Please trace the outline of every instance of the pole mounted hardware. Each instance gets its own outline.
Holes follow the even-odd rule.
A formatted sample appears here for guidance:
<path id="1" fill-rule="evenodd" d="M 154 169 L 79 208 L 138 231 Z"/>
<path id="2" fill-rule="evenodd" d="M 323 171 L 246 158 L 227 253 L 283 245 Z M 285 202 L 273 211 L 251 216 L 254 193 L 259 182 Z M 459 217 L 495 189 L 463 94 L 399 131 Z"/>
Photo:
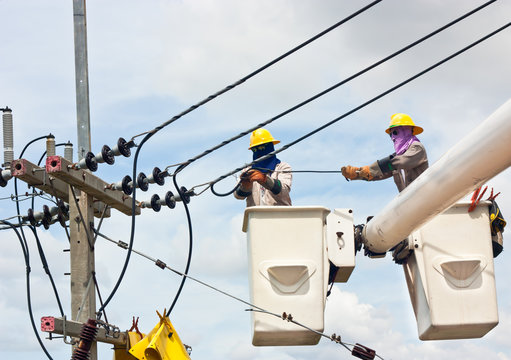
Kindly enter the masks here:
<path id="1" fill-rule="evenodd" d="M 132 215 L 132 198 L 118 191 L 105 191 L 112 188 L 110 185 L 96 176 L 84 170 L 79 170 L 73 169 L 73 164 L 60 156 L 47 157 L 46 164 L 46 169 L 49 174 L 83 191 L 98 200 L 128 215 Z M 140 214 L 140 207 L 135 207 L 135 214 Z"/>
<path id="2" fill-rule="evenodd" d="M 130 148 L 135 147 L 135 144 L 133 140 L 127 141 L 124 138 L 120 137 L 117 142 L 116 146 L 113 147 L 112 151 L 114 156 L 117 156 L 122 155 L 125 157 L 129 157 L 131 156 L 131 152 Z"/>
<path id="3" fill-rule="evenodd" d="M 66 203 L 69 201 L 69 187 L 67 183 L 61 180 L 48 175 L 45 169 L 38 166 L 25 159 L 17 159 L 12 162 L 11 167 L 13 176 L 25 182 L 29 185 L 56 197 L 57 198 Z M 94 210 L 94 217 L 101 218 L 105 205 L 101 202 L 94 202 L 93 206 Z M 110 210 L 107 211 L 103 217 L 110 217 Z"/>
<path id="4" fill-rule="evenodd" d="M 78 338 L 80 334 L 82 327 L 84 324 L 80 322 L 67 319 L 64 317 L 59 318 L 50 316 L 41 317 L 41 331 L 50 333 L 51 334 L 56 334 Z M 127 346 L 128 338 L 127 332 L 113 331 L 112 328 L 119 328 L 111 326 L 99 326 L 97 327 L 96 341 L 122 346 Z M 97 322 L 101 325 L 101 322 Z"/>
<path id="5" fill-rule="evenodd" d="M 160 198 L 157 194 L 152 195 L 151 199 L 148 201 L 144 201 L 140 203 L 140 207 L 143 208 L 150 208 L 154 210 L 155 212 L 159 212 L 161 209 L 161 205 L 165 205 L 171 209 L 175 208 L 176 202 L 176 198 L 172 192 L 168 191 L 165 195 L 164 198 Z"/>

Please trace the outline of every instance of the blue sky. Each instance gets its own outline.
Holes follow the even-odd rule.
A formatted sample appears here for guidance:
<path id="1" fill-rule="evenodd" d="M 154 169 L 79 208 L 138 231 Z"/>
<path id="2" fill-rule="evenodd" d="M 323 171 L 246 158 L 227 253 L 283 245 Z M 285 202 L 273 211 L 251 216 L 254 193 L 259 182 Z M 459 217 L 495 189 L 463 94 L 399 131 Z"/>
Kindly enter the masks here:
<path id="1" fill-rule="evenodd" d="M 89 0 L 87 6 L 92 151 L 151 129 L 199 101 L 230 84 L 370 2 L 265 0 L 105 1 Z M 181 162 L 289 108 L 423 36 L 481 4 L 477 1 L 385 1 L 252 79 L 159 132 L 142 148 L 137 169 L 146 172 Z M 366 165 L 394 151 L 384 131 L 393 113 L 406 112 L 426 131 L 420 135 L 432 164 L 510 97 L 511 34 L 508 29 L 448 63 L 278 155 L 296 170 L 337 170 L 345 164 Z M 72 1 L 0 1 L 0 105 L 13 108 L 15 154 L 31 139 L 52 132 L 58 142 L 76 142 Z M 348 283 L 336 285 L 327 303 L 325 333 L 339 333 L 347 343 L 359 342 L 376 350 L 384 359 L 511 359 L 508 335 L 511 330 L 511 293 L 505 277 L 510 270 L 506 249 L 495 261 L 500 324 L 482 339 L 420 342 L 402 271 L 390 258 L 372 260 L 357 254 L 357 265 Z M 510 21 L 511 3 L 499 1 L 419 46 L 267 127 L 285 145 L 366 101 Z M 317 346 L 256 348 L 251 345 L 250 322 L 245 305 L 188 280 L 171 318 L 183 341 L 193 347 L 193 359 L 304 359 L 351 358 L 343 348 L 323 339 Z M 190 202 L 195 244 L 190 274 L 237 297 L 249 300 L 246 240 L 241 228 L 245 204 L 231 197 L 219 198 L 208 191 Z M 26 308 L 24 264 L 18 241 L 10 231 L 3 231 L 0 258 L 0 355 L 20 359 L 45 358 L 32 332 Z M 130 328 L 132 316 L 140 316 L 140 330 L 149 331 L 157 321 L 156 311 L 170 306 L 181 278 L 133 255 L 124 281 L 107 309 L 108 319 L 124 330 Z M 296 174 L 293 179 L 292 204 L 353 209 L 357 225 L 380 210 L 398 193 L 391 180 L 374 183 L 346 182 L 340 174 Z M 163 209 L 159 214 L 146 209 L 138 218 L 134 248 L 183 270 L 187 254 L 188 236 L 184 209 L 179 203 L 175 210 Z M 250 161 L 247 136 L 194 163 L 179 175 L 178 183 L 189 188 L 213 179 Z M 70 311 L 68 270 L 67 240 L 61 227 L 39 232 L 66 311 Z M 96 271 L 103 296 L 109 293 L 118 277 L 126 253 L 114 245 L 99 239 L 96 249 Z M 34 317 L 59 314 L 50 286 L 39 262 L 33 240 L 30 239 Z M 130 219 L 114 210 L 101 231 L 116 240 L 128 241 Z M 503 214 L 511 217 L 510 170 L 506 170 L 488 183 L 502 193 L 498 199 Z M 117 158 L 115 166 L 101 165 L 97 175 L 112 183 L 131 173 L 132 159 Z M 70 348 L 60 340 L 44 341 L 54 359 L 69 358 Z M 30 146 L 25 157 L 35 163 L 45 149 L 43 141 Z M 151 187 L 147 193 L 137 192 L 139 200 L 174 189 L 170 181 L 162 188 Z M 2 219 L 15 215 L 15 204 L 5 199 L 0 209 Z M 232 177 L 218 184 L 218 190 L 228 190 L 236 183 Z M 99 359 L 112 358 L 110 347 L 101 345 Z M 14 191 L 12 182 L 0 191 L 0 197 L 9 197 Z M 36 210 L 46 203 L 36 200 Z M 21 203 L 23 214 L 29 204 Z"/>

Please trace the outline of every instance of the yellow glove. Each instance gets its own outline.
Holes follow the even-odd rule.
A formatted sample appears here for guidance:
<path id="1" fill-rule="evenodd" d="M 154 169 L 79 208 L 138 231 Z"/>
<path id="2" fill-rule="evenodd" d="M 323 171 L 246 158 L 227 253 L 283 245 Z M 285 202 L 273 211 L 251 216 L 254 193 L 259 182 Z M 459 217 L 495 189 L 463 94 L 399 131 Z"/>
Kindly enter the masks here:
<path id="1" fill-rule="evenodd" d="M 358 173 L 356 172 L 360 169 L 357 167 L 356 167 L 348 165 L 341 168 L 342 175 L 347 179 L 352 180 L 357 180 L 358 178 Z"/>
<path id="2" fill-rule="evenodd" d="M 364 166 L 360 168 L 359 167 L 358 174 L 359 178 L 365 180 L 370 181 L 374 178 L 373 177 L 370 172 L 369 166 Z"/>
<path id="3" fill-rule="evenodd" d="M 370 166 L 356 167 L 352 166 L 348 165 L 349 166 L 342 167 L 341 170 L 342 174 L 346 179 L 353 180 L 365 180 L 370 181 L 374 178 L 373 177 L 370 172 L 369 167 Z"/>

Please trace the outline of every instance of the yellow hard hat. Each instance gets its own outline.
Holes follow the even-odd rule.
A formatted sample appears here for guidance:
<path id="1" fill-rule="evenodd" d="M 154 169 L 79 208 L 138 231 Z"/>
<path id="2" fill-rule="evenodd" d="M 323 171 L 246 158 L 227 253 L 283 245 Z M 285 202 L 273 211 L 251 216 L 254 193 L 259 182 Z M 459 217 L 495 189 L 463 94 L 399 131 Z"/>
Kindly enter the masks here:
<path id="1" fill-rule="evenodd" d="M 260 128 L 254 131 L 253 131 L 250 137 L 250 144 L 249 149 L 256 146 L 267 143 L 272 142 L 274 145 L 280 143 L 280 141 L 273 138 L 270 132 L 264 128 Z"/>
<path id="2" fill-rule="evenodd" d="M 391 116 L 391 120 L 389 126 L 386 130 L 386 134 L 390 134 L 390 129 L 394 127 L 403 126 L 412 126 L 413 128 L 413 135 L 417 135 L 423 132 L 423 128 L 416 126 L 409 115 L 402 113 L 397 113 Z"/>

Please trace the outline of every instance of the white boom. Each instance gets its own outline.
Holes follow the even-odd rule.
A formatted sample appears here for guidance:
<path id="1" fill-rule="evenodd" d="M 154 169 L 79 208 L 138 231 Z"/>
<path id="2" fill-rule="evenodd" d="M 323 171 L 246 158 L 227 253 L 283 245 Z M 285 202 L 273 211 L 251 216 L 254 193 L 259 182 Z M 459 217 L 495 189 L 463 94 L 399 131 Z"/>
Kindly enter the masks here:
<path id="1" fill-rule="evenodd" d="M 415 180 L 395 198 L 377 215 L 368 222 L 362 233 L 365 245 L 370 250 L 376 253 L 381 253 L 385 252 L 407 237 L 411 233 L 462 198 L 504 170 L 511 166 L 511 99 L 510 99 Z"/>

